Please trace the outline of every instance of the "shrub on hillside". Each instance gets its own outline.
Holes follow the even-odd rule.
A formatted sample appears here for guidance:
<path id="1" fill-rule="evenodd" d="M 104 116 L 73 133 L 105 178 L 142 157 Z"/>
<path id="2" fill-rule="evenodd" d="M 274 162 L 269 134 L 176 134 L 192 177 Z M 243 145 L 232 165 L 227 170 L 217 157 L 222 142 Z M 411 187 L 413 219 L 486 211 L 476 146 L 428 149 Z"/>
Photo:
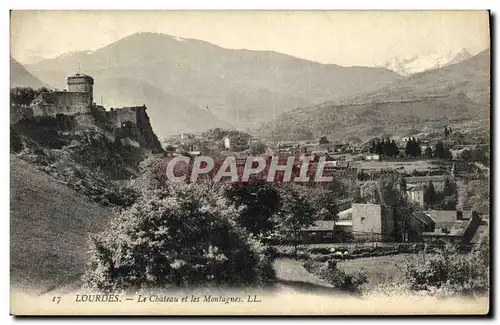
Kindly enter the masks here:
<path id="1" fill-rule="evenodd" d="M 421 256 L 415 260 L 407 262 L 404 267 L 404 275 L 412 290 L 424 290 L 445 289 L 453 293 L 466 294 L 486 292 L 489 288 L 489 248 L 487 239 L 482 239 L 475 249 L 470 253 L 460 253 L 456 246 L 446 246 L 445 248 L 437 249 L 435 253 L 431 254 L 426 254 L 425 259 Z"/>
<path id="2" fill-rule="evenodd" d="M 334 286 L 334 287 L 344 291 L 353 292 L 360 292 L 362 285 L 368 282 L 366 274 L 359 272 L 355 272 L 349 274 L 338 268 L 336 260 L 330 260 L 323 262 L 312 260 L 308 260 L 303 265 L 307 271 L 316 275 Z"/>
<path id="3" fill-rule="evenodd" d="M 252 240 L 234 220 L 239 212 L 218 193 L 201 193 L 194 185 L 178 184 L 170 188 L 170 196 L 162 199 L 144 197 L 112 222 L 111 227 L 101 234 L 92 237 L 92 246 L 90 263 L 84 277 L 85 287 L 107 291 L 164 287 L 224 286 L 246 286 L 264 283 L 273 279 L 272 257 L 266 254 L 266 248 Z"/>
<path id="4" fill-rule="evenodd" d="M 24 147 L 20 134 L 15 130 L 11 128 L 10 131 L 10 151 L 14 153 L 20 152 L 23 148 Z"/>

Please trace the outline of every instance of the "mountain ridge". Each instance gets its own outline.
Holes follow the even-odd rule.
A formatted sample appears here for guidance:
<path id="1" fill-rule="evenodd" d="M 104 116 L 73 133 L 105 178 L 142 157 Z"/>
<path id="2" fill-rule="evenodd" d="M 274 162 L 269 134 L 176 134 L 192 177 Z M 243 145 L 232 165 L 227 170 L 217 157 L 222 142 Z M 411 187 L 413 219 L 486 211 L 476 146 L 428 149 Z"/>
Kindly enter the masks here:
<path id="1" fill-rule="evenodd" d="M 66 76 L 74 72 L 79 63 L 84 73 L 94 76 L 96 99 L 101 93 L 104 97 L 111 89 L 99 86 L 99 79 L 134 79 L 139 89 L 144 81 L 150 83 L 163 92 L 171 94 L 204 110 L 208 106 L 215 122 L 208 124 L 223 127 L 229 125 L 242 129 L 255 127 L 284 112 L 299 107 L 315 104 L 335 98 L 355 94 L 362 90 L 374 90 L 401 78 L 398 74 L 383 68 L 363 67 L 343 67 L 332 64 L 327 65 L 271 51 L 259 51 L 226 49 L 202 40 L 184 39 L 180 41 L 170 35 L 154 33 L 137 33 L 121 39 L 100 49 L 90 52 L 81 52 L 28 65 L 29 69 L 58 88 L 63 88 Z M 190 126 L 177 117 L 170 115 L 171 123 L 160 126 L 157 132 L 163 136 L 171 132 L 168 128 L 177 129 Z M 151 112 L 158 110 L 161 116 L 162 108 L 145 102 Z M 130 92 L 128 97 L 132 98 L 144 91 L 137 89 Z M 183 114 L 182 109 L 177 109 L 175 114 Z M 115 103 L 107 101 L 106 105 L 115 106 Z"/>
<path id="2" fill-rule="evenodd" d="M 418 73 L 372 92 L 349 98 L 341 102 L 331 101 L 285 113 L 261 128 L 259 133 L 265 137 L 284 140 L 295 137 L 306 139 L 327 135 L 344 138 L 354 135 L 368 138 L 385 134 L 404 134 L 414 128 L 440 126 L 447 123 L 459 123 L 476 120 L 489 121 L 490 115 L 490 68 L 490 52 L 488 48 L 473 57 L 451 65 Z"/>
<path id="3" fill-rule="evenodd" d="M 467 49 L 463 48 L 458 51 L 449 51 L 446 53 L 433 52 L 422 55 L 407 56 L 399 57 L 394 57 L 374 65 L 383 67 L 406 77 L 416 73 L 435 69 L 460 62 L 473 56 Z"/>

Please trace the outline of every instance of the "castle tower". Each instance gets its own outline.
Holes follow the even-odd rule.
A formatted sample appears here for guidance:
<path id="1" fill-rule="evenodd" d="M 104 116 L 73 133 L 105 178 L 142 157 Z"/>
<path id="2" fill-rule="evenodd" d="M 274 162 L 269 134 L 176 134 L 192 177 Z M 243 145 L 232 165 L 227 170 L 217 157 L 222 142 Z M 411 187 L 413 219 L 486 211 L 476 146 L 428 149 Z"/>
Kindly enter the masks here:
<path id="1" fill-rule="evenodd" d="M 89 102 L 93 104 L 93 89 L 94 79 L 91 77 L 87 75 L 78 72 L 74 75 L 67 78 L 68 90 L 70 92 L 81 92 L 88 93 L 89 95 Z"/>

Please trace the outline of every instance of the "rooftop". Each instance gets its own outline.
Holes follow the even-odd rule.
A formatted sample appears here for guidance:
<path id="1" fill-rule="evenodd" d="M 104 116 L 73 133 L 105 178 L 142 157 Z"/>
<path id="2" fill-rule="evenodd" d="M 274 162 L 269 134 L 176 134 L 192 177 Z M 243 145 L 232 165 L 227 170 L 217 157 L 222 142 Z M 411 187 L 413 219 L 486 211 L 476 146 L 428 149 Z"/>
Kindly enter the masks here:
<path id="1" fill-rule="evenodd" d="M 77 74 L 68 77 L 68 79 L 71 78 L 88 78 L 93 79 L 92 77 L 83 73 L 79 72 L 75 73 Z"/>
<path id="2" fill-rule="evenodd" d="M 303 231 L 329 231 L 333 230 L 335 225 L 335 221 L 331 220 L 318 220 L 313 222 L 315 223 L 314 224 L 306 228 L 300 229 Z"/>
<path id="3" fill-rule="evenodd" d="M 446 181 L 444 180 L 448 178 L 448 179 L 453 178 L 452 176 L 448 175 L 435 175 L 431 176 L 419 176 L 405 177 L 405 180 L 409 183 L 414 182 L 418 182 L 441 181 Z"/>

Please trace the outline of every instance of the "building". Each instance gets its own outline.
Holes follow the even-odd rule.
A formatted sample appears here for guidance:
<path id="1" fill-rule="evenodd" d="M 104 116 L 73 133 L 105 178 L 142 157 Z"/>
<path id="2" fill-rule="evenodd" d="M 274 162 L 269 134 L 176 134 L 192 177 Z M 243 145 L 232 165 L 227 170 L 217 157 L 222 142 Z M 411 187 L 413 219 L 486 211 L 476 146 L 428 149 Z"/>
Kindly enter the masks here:
<path id="1" fill-rule="evenodd" d="M 402 242 L 422 242 L 422 233 L 427 232 L 433 232 L 435 229 L 435 221 L 431 218 L 429 214 L 421 211 L 416 211 L 418 212 L 413 213 L 407 218 L 400 220 L 399 226 L 401 230 Z"/>
<path id="2" fill-rule="evenodd" d="M 299 238 L 302 243 L 324 243 L 341 242 L 350 241 L 352 238 L 352 221 L 350 220 L 332 221 L 334 220 L 317 220 L 311 226 L 301 229 L 299 234 Z"/>
<path id="3" fill-rule="evenodd" d="M 370 160 L 379 161 L 380 159 L 380 155 L 376 154 L 369 154 L 365 155 L 365 160 Z"/>
<path id="4" fill-rule="evenodd" d="M 231 149 L 231 143 L 230 138 L 226 136 L 226 137 L 223 138 L 224 147 L 229 150 Z"/>
<path id="5" fill-rule="evenodd" d="M 437 192 L 439 192 L 443 191 L 446 178 L 447 179 L 453 182 L 454 177 L 453 176 L 445 175 L 436 175 L 432 176 L 421 176 L 405 177 L 405 178 L 407 185 L 421 185 L 425 187 L 427 186 L 430 181 L 432 181 L 434 187 Z"/>
<path id="6" fill-rule="evenodd" d="M 433 231 L 424 232 L 421 234 L 423 242 L 430 243 L 454 243 L 467 244 L 473 239 L 481 223 L 481 219 L 475 211 L 443 211 L 433 210 L 428 212 L 428 214 L 435 223 L 435 227 Z"/>
<path id="7" fill-rule="evenodd" d="M 320 243 L 333 242 L 335 237 L 334 235 L 335 221 L 319 220 L 314 222 L 311 226 L 301 229 L 299 235 L 301 242 L 306 243 Z"/>
<path id="8" fill-rule="evenodd" d="M 408 199 L 412 201 L 413 202 L 418 203 L 422 205 L 424 205 L 424 201 L 425 185 L 419 184 L 409 184 L 411 185 L 407 185 L 407 193 Z"/>
<path id="9" fill-rule="evenodd" d="M 395 225 L 394 222 L 394 214 L 391 208 L 382 206 L 378 204 L 372 204 L 352 203 L 352 232 L 355 239 L 361 241 L 386 241 L 394 238 Z"/>
<path id="10" fill-rule="evenodd" d="M 54 91 L 44 92 L 40 94 L 34 99 L 30 105 L 33 111 L 33 116 L 51 116 L 55 117 L 57 114 L 72 115 L 86 113 L 90 112 L 92 106 L 94 106 L 93 99 L 93 89 L 94 79 L 87 75 L 79 73 L 67 78 L 68 90 L 60 91 Z"/>

